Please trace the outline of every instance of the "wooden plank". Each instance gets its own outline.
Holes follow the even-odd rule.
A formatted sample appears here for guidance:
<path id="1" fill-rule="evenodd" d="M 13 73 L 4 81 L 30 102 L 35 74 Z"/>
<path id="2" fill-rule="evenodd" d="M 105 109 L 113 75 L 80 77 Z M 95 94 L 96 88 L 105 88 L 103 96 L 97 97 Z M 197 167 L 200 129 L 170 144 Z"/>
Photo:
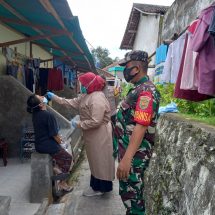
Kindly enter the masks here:
<path id="1" fill-rule="evenodd" d="M 51 45 L 42 44 L 38 42 L 32 42 L 33 44 L 45 47 L 54 49 L 67 52 L 68 53 L 73 56 L 79 56 L 86 55 L 78 52 L 74 52 L 70 50 L 62 48 L 57 46 Z"/>
<path id="2" fill-rule="evenodd" d="M 12 41 L 4 42 L 5 43 L 0 43 L 0 47 L 4 47 L 17 44 L 28 42 L 37 40 L 51 38 L 51 37 L 60 36 L 66 33 L 51 33 L 53 34 L 41 35 L 40 35 L 29 37 L 24 38 Z"/>

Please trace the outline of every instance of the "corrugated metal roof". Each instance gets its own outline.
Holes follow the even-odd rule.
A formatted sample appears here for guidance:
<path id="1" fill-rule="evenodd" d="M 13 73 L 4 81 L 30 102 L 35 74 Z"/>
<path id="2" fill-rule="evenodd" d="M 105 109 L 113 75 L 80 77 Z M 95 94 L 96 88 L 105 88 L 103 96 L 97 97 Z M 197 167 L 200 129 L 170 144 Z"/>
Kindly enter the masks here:
<path id="1" fill-rule="evenodd" d="M 0 21 L 17 31 L 28 37 L 37 37 L 34 42 L 42 47 L 48 51 L 52 50 L 52 54 L 56 57 L 61 58 L 63 62 L 70 64 L 77 67 L 81 71 L 95 71 L 94 61 L 85 41 L 84 37 L 80 28 L 78 17 L 74 16 L 73 15 L 69 7 L 67 0 L 6 0 L 4 1 L 0 1 Z M 49 37 L 45 38 L 38 39 L 43 35 L 49 35 Z M 52 35 L 57 32 L 62 32 L 64 33 L 54 36 Z"/>
<path id="2" fill-rule="evenodd" d="M 120 49 L 132 49 L 135 39 L 138 28 L 140 17 L 141 13 L 154 14 L 165 14 L 169 7 L 168 6 L 152 5 L 148 4 L 144 4 L 134 3 L 132 8 L 125 32 L 123 38 L 122 43 L 121 41 Z"/>

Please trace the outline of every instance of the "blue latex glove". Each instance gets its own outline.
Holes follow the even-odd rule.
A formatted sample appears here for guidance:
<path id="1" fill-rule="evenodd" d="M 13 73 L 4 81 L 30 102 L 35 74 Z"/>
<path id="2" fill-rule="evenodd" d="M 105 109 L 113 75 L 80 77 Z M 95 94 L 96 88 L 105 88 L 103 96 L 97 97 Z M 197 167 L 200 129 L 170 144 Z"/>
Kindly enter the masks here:
<path id="1" fill-rule="evenodd" d="M 50 92 L 47 93 L 47 98 L 50 100 L 52 100 L 55 95 L 54 93 Z"/>
<path id="2" fill-rule="evenodd" d="M 75 119 L 73 118 L 71 121 L 71 125 L 75 128 L 77 128 L 79 122 Z"/>

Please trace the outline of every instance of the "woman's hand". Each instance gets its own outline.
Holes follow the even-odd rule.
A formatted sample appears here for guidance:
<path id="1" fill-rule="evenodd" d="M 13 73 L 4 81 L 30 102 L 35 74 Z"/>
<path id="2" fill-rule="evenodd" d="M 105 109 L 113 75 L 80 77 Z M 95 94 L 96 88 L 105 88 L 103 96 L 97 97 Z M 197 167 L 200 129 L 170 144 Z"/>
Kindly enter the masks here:
<path id="1" fill-rule="evenodd" d="M 52 100 L 55 95 L 54 93 L 50 92 L 48 92 L 47 95 L 47 99 Z"/>
<path id="2" fill-rule="evenodd" d="M 77 121 L 77 120 L 73 118 L 71 121 L 71 125 L 75 128 L 81 128 L 80 123 L 80 121 Z"/>
<path id="3" fill-rule="evenodd" d="M 118 179 L 120 180 L 127 179 L 129 177 L 129 173 L 131 168 L 131 160 L 126 158 L 123 158 L 120 162 L 117 169 L 117 173 L 116 174 Z"/>

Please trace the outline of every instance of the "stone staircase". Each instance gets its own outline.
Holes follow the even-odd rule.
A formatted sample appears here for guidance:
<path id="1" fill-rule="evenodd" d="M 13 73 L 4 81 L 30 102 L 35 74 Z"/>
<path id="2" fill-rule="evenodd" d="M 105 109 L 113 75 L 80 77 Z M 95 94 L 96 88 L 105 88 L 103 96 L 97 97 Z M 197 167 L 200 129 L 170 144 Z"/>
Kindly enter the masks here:
<path id="1" fill-rule="evenodd" d="M 23 203 L 25 202 L 20 203 L 12 202 L 10 205 L 9 215 L 34 215 L 36 213 L 40 206 L 40 204 L 34 203 Z"/>

